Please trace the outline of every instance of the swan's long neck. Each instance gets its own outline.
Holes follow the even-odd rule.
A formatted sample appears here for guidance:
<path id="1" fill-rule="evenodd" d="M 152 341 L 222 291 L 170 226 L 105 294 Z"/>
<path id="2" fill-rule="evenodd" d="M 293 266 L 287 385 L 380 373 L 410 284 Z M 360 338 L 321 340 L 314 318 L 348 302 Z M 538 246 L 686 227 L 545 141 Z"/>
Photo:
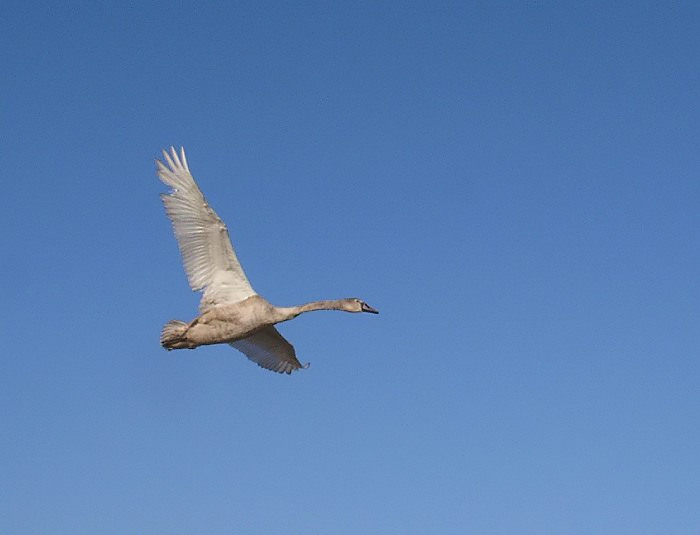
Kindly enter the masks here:
<path id="1" fill-rule="evenodd" d="M 343 306 L 345 300 L 339 299 L 341 300 L 330 300 L 316 301 L 297 306 L 289 307 L 275 307 L 276 312 L 278 313 L 280 318 L 278 322 L 290 320 L 305 312 L 320 310 L 345 310 Z"/>

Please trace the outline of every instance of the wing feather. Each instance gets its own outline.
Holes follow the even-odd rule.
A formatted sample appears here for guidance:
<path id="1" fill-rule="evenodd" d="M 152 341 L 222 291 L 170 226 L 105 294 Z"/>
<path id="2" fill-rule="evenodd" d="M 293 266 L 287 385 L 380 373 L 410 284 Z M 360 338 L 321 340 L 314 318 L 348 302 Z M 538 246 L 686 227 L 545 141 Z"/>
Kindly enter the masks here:
<path id="1" fill-rule="evenodd" d="M 169 152 L 164 149 L 163 154 L 166 163 L 156 159 L 158 177 L 173 190 L 161 195 L 166 212 L 172 223 L 175 236 L 177 240 L 190 286 L 195 291 L 205 290 L 199 307 L 202 311 L 219 304 L 238 302 L 256 294 L 249 282 L 239 262 L 232 246 L 226 225 L 208 204 L 190 172 L 183 147 L 178 154 L 172 146 Z"/>
<path id="2" fill-rule="evenodd" d="M 244 339 L 229 344 L 243 353 L 251 360 L 263 368 L 277 372 L 289 374 L 295 370 L 308 367 L 308 364 L 302 365 L 297 358 L 293 347 L 279 332 L 274 326 L 269 326 Z"/>

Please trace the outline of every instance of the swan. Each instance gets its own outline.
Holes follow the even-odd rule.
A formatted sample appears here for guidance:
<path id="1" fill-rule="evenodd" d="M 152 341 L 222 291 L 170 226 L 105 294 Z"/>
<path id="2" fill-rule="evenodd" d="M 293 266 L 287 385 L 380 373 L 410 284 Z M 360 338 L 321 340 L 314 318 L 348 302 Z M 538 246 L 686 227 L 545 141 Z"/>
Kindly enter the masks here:
<path id="1" fill-rule="evenodd" d="M 199 307 L 200 315 L 190 322 L 171 320 L 162 329 L 160 343 L 166 349 L 193 349 L 203 345 L 228 344 L 238 350 L 262 368 L 288 374 L 298 369 L 308 367 L 308 363 L 303 366 L 297 358 L 294 348 L 276 329 L 275 324 L 290 320 L 306 312 L 318 310 L 337 310 L 355 313 L 364 312 L 378 314 L 377 310 L 358 298 L 317 301 L 297 306 L 285 307 L 274 306 L 254 291 L 239 262 L 232 245 L 226 225 L 209 205 L 190 172 L 183 146 L 178 153 L 172 146 L 169 151 L 163 150 L 164 161 L 156 159 L 157 173 L 162 182 L 171 188 L 170 192 L 161 194 L 166 213 L 171 221 L 191 290 L 204 292 Z"/>

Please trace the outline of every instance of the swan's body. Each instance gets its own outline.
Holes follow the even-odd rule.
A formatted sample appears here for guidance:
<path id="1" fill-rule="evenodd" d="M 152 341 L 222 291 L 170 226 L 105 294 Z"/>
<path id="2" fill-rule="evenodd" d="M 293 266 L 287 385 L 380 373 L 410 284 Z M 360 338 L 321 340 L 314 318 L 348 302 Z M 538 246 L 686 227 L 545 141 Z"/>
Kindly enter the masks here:
<path id="1" fill-rule="evenodd" d="M 377 313 L 375 309 L 356 298 L 314 302 L 294 307 L 275 307 L 254 291 L 243 271 L 233 249 L 225 224 L 208 205 L 189 170 L 183 147 L 179 155 L 172 146 L 170 153 L 163 151 L 166 164 L 156 159 L 158 174 L 162 181 L 174 189 L 170 194 L 161 194 L 167 213 L 171 219 L 191 288 L 196 291 L 205 291 L 199 306 L 201 315 L 188 323 L 176 320 L 170 321 L 164 326 L 161 336 L 161 343 L 165 349 L 192 349 L 204 345 L 228 343 L 262 367 L 281 373 L 289 373 L 303 367 L 296 357 L 293 346 L 283 338 L 274 325 L 294 318 L 300 314 L 314 310 L 336 310 Z"/>

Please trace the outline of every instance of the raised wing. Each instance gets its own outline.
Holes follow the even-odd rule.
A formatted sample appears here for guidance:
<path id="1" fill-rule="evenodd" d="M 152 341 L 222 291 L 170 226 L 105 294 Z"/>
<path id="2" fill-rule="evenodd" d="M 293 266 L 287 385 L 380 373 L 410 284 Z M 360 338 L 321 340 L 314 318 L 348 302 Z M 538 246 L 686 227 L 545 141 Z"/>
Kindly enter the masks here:
<path id="1" fill-rule="evenodd" d="M 190 286 L 195 291 L 205 290 L 200 305 L 202 311 L 219 304 L 238 302 L 256 294 L 245 275 L 233 249 L 226 226 L 206 201 L 189 170 L 184 149 L 178 154 L 172 146 L 170 152 L 162 151 L 167 165 L 160 160 L 156 160 L 158 175 L 163 182 L 172 188 L 172 192 L 161 195 L 167 214 L 171 220 Z"/>
<path id="2" fill-rule="evenodd" d="M 289 374 L 295 370 L 308 367 L 308 363 L 303 365 L 297 360 L 293 346 L 280 334 L 274 326 L 269 326 L 244 339 L 229 344 L 245 354 L 248 358 L 262 367 L 276 372 Z"/>

